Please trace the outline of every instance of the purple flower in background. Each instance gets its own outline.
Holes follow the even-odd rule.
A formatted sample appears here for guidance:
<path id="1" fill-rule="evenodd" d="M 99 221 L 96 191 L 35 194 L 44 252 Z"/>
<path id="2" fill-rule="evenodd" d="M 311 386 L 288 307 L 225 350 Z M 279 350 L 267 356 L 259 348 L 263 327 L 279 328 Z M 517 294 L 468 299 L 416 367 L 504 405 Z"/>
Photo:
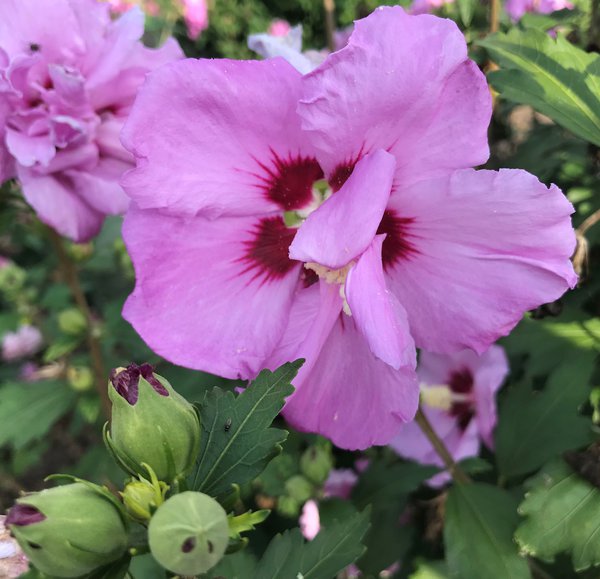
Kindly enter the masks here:
<path id="1" fill-rule="evenodd" d="M 413 0 L 413 1 L 409 9 L 410 13 L 416 15 L 429 13 L 439 9 L 445 5 L 454 3 L 454 0 Z"/>
<path id="2" fill-rule="evenodd" d="M 490 95 L 484 76 L 468 57 L 464 38 L 453 22 L 428 15 L 410 17 L 400 7 L 385 7 L 358 22 L 347 46 L 305 77 L 281 58 L 264 61 L 188 60 L 164 67 L 149 76 L 124 129 L 123 141 L 136 158 L 138 166 L 124 177 L 124 187 L 133 200 L 124 225 L 124 236 L 136 270 L 137 285 L 123 313 L 154 351 L 175 363 L 232 378 L 254 378 L 260 369 L 301 357 L 307 360 L 295 380 L 283 414 L 297 429 L 324 434 L 340 447 L 355 449 L 389 442 L 415 414 L 419 399 L 415 346 L 447 354 L 467 348 L 482 352 L 516 325 L 525 311 L 558 298 L 577 281 L 569 258 L 576 244 L 570 218 L 573 208 L 556 186 L 548 188 L 523 170 L 477 171 L 469 168 L 487 161 L 487 131 L 491 110 Z"/>
<path id="3" fill-rule="evenodd" d="M 12 361 L 30 356 L 36 353 L 41 347 L 43 343 L 43 339 L 40 331 L 35 327 L 28 325 L 23 325 L 15 332 L 10 332 L 3 335 L 2 342 L 2 358 L 6 361 Z"/>
<path id="4" fill-rule="evenodd" d="M 29 566 L 28 561 L 25 555 L 22 551 L 17 542 L 10 534 L 5 525 L 6 516 L 0 515 L 0 578 L 11 579 L 18 577 L 27 572 Z"/>
<path id="5" fill-rule="evenodd" d="M 574 4 L 568 0 L 506 0 L 505 9 L 513 21 L 518 21 L 525 15 L 523 14 L 530 12 L 544 14 L 548 14 L 560 10 L 574 8 Z"/>
<path id="6" fill-rule="evenodd" d="M 120 145 L 119 132 L 132 104 L 138 88 L 148 71 L 183 56 L 177 44 L 171 39 L 159 50 L 146 49 L 140 41 L 144 27 L 143 13 L 136 9 L 111 22 L 108 5 L 89 0 L 5 0 L 0 3 L 0 183 L 14 176 L 19 180 L 25 197 L 41 219 L 60 233 L 76 241 L 86 241 L 98 233 L 106 214 L 123 214 L 129 202 L 118 182 L 123 172 L 132 165 L 132 156 Z"/>
<path id="7" fill-rule="evenodd" d="M 421 383 L 423 410 L 439 437 L 443 439 L 454 460 L 459 460 L 479 455 L 481 441 L 491 449 L 493 445 L 493 432 L 497 419 L 495 396 L 509 372 L 508 360 L 502 347 L 495 345 L 480 356 L 468 350 L 449 355 L 443 355 L 422 351 L 417 372 Z M 391 443 L 392 448 L 402 456 L 427 465 L 444 466 L 442 461 L 415 422 L 402 426 L 398 435 Z M 438 485 L 449 480 L 449 474 L 443 473 L 432 478 L 429 484 Z"/>
<path id="8" fill-rule="evenodd" d="M 358 480 L 358 476 L 354 470 L 350 469 L 335 469 L 330 471 L 330 473 L 324 484 L 323 493 L 325 498 L 335 497 L 347 500 L 349 499 L 353 488 Z"/>
<path id="9" fill-rule="evenodd" d="M 281 37 L 285 37 L 291 31 L 291 27 L 288 21 L 280 19 L 275 19 L 270 23 L 267 33 L 272 36 Z"/>

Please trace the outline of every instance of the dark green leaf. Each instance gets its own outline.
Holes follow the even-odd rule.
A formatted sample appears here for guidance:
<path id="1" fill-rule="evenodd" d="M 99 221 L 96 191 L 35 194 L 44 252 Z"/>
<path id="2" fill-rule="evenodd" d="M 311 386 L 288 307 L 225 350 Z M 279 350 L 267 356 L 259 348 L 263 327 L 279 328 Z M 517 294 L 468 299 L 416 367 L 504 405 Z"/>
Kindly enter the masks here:
<path id="1" fill-rule="evenodd" d="M 588 383 L 594 366 L 595 353 L 582 351 L 572 354 L 551 374 L 544 388 L 540 391 L 534 391 L 527 382 L 522 382 L 509 390 L 500 408 L 500 417 L 496 434 L 496 445 L 498 466 L 503 476 L 510 477 L 526 474 L 538 468 L 554 456 L 566 450 L 579 447 L 591 440 L 590 421 L 578 414 L 578 407 L 585 401 L 589 391 Z"/>
<path id="2" fill-rule="evenodd" d="M 517 547 L 512 538 L 515 529 L 518 523 L 517 504 L 514 498 L 504 490 L 487 484 L 474 483 L 453 486 L 448 494 L 444 532 L 447 562 L 450 575 L 462 579 L 503 578 L 518 579 L 530 577 L 527 562 L 517 553 Z"/>
<path id="3" fill-rule="evenodd" d="M 524 552 L 535 556 L 543 560 L 552 561 L 556 555 L 562 552 L 570 552 L 575 570 L 579 571 L 600 564 L 600 490 L 580 477 L 561 459 L 556 459 L 543 468 L 541 472 L 527 482 L 529 490 L 518 511 L 527 518 L 517 530 L 515 537 Z"/>
<path id="4" fill-rule="evenodd" d="M 236 397 L 233 393 L 216 388 L 206 394 L 200 408 L 202 430 L 200 454 L 190 483 L 193 489 L 215 496 L 228 491 L 233 483 L 242 484 L 253 479 L 262 472 L 266 465 L 281 449 L 281 444 L 287 436 L 287 432 L 269 427 L 283 406 L 286 397 L 294 391 L 291 383 L 303 361 L 299 360 L 282 366 L 274 372 L 263 370 L 252 384 L 242 393 Z"/>
<path id="5" fill-rule="evenodd" d="M 219 578 L 234 579 L 247 579 L 252 577 L 256 577 L 256 572 L 257 560 L 255 556 L 247 550 L 243 550 L 230 555 L 226 555 L 216 566 L 207 573 L 201 576 L 204 579 L 215 579 Z"/>
<path id="6" fill-rule="evenodd" d="M 31 441 L 43 437 L 57 419 L 66 413 L 73 405 L 76 397 L 74 392 L 66 384 L 58 382 L 41 382 L 32 384 L 9 383 L 0 388 L 0 447 L 9 443 L 16 448 L 21 448 Z"/>
<path id="7" fill-rule="evenodd" d="M 347 566 L 356 561 L 365 549 L 361 541 L 369 526 L 369 514 L 367 510 L 342 520 L 333 522 L 322 528 L 318 535 L 310 542 L 305 542 L 299 530 L 295 529 L 276 536 L 271 542 L 259 563 L 254 576 L 258 579 L 290 579 L 301 576 L 305 579 L 330 579 Z"/>
<path id="8" fill-rule="evenodd" d="M 489 74 L 490 83 L 507 99 L 519 103 L 528 104 L 585 140 L 600 146 L 600 55 L 587 53 L 571 44 L 561 36 L 554 40 L 542 30 L 529 29 L 524 32 L 514 27 L 510 32 L 491 36 L 480 42 L 503 69 Z"/>

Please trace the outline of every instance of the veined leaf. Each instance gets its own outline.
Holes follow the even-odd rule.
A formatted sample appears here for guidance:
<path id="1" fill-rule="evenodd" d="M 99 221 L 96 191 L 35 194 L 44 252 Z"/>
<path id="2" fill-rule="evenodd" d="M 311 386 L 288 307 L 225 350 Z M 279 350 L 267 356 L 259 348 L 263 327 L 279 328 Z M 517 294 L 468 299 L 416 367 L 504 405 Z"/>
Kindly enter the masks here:
<path id="1" fill-rule="evenodd" d="M 568 449 L 575 448 L 591 441 L 590 421 L 578 413 L 578 408 L 587 398 L 589 391 L 589 380 L 594 367 L 595 353 L 591 351 L 575 351 L 550 375 L 544 388 L 540 391 L 534 391 L 528 382 L 522 382 L 514 386 L 509 390 L 500 407 L 500 417 L 495 437 L 498 466 L 505 478 L 526 474 L 540 467 L 552 457 Z"/>
<path id="2" fill-rule="evenodd" d="M 469 26 L 473 17 L 474 12 L 477 5 L 477 0 L 457 0 L 458 7 L 460 15 L 462 21 L 465 26 Z"/>
<path id="3" fill-rule="evenodd" d="M 600 146 L 600 55 L 587 53 L 571 44 L 563 36 L 553 39 L 543 31 L 532 29 L 522 31 L 515 28 L 506 34 L 495 34 L 478 43 L 487 49 L 494 60 L 501 66 L 501 70 L 489 74 L 489 81 L 506 99 L 531 106 L 583 139 Z"/>
<path id="4" fill-rule="evenodd" d="M 191 488 L 213 496 L 229 491 L 233 483 L 242 484 L 258 476 L 273 457 L 280 452 L 282 443 L 287 436 L 287 432 L 270 427 L 273 420 L 284 405 L 285 398 L 293 392 L 291 382 L 303 362 L 300 360 L 283 365 L 274 372 L 263 370 L 252 384 L 243 392 L 236 397 L 233 393 L 216 388 L 206 394 L 199 408 L 202 428 L 200 453 L 191 480 Z"/>
<path id="5" fill-rule="evenodd" d="M 327 527 L 323 527 L 312 541 L 306 542 L 297 528 L 274 537 L 267 548 L 254 573 L 256 579 L 290 579 L 298 577 L 305 579 L 330 579 L 343 569 L 358 559 L 365 549 L 361 541 L 369 526 L 369 514 L 368 509 L 360 513 L 356 513 L 352 517 L 330 523 Z"/>
<path id="6" fill-rule="evenodd" d="M 600 564 L 600 490 L 580 477 L 561 459 L 556 459 L 545 467 L 526 484 L 529 490 L 518 511 L 527 518 L 517 529 L 515 537 L 524 552 L 535 556 L 543 560 L 552 561 L 557 553 L 570 552 L 576 572 Z"/>
<path id="7" fill-rule="evenodd" d="M 487 484 L 475 483 L 474 484 L 454 485 L 449 492 L 446 507 L 446 518 L 444 532 L 447 563 L 450 576 L 465 579 L 495 578 L 528 579 L 530 575 L 526 560 L 520 556 L 513 540 L 513 533 L 518 523 L 517 504 L 515 500 L 507 491 Z"/>
<path id="8" fill-rule="evenodd" d="M 73 406 L 76 396 L 73 390 L 64 383 L 45 381 L 32 384 L 9 383 L 0 388 L 0 447 L 8 443 L 18 449 L 23 447 L 31 441 L 43 437 L 53 424 Z"/>

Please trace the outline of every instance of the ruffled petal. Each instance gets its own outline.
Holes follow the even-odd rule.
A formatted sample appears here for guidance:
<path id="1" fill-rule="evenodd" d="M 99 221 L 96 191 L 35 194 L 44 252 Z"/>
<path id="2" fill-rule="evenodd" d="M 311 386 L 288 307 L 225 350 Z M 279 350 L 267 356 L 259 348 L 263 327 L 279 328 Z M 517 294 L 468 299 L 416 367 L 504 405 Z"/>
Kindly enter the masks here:
<path id="1" fill-rule="evenodd" d="M 18 175 L 25 199 L 35 210 L 40 220 L 54 229 L 59 233 L 77 242 L 86 242 L 98 233 L 103 222 L 104 216 L 89 205 L 78 195 L 69 179 L 63 176 L 47 175 L 40 175 L 19 166 Z"/>
<path id="2" fill-rule="evenodd" d="M 464 37 L 453 21 L 427 15 L 413 16 L 406 14 L 401 7 L 383 7 L 376 10 L 368 17 L 357 22 L 347 47 L 329 56 L 323 65 L 303 78 L 303 95 L 298 108 L 303 128 L 310 133 L 318 152 L 318 158 L 332 185 L 339 187 L 362 155 L 382 147 L 397 158 L 396 185 L 403 184 L 483 163 L 488 158 L 487 129 L 491 114 L 491 99 L 485 77 L 468 58 Z"/>
<path id="3" fill-rule="evenodd" d="M 252 378 L 265 366 L 265 361 L 279 341 L 286 326 L 301 268 L 286 257 L 290 239 L 280 218 L 223 218 L 215 222 L 201 217 L 181 218 L 131 207 L 125 219 L 123 234 L 136 271 L 137 286 L 125 305 L 123 314 L 153 350 L 173 363 L 231 378 Z"/>
<path id="4" fill-rule="evenodd" d="M 305 262 L 314 262 L 332 269 L 341 268 L 366 250 L 372 242 L 380 223 L 390 195 L 395 165 L 395 159 L 383 150 L 378 150 L 360 160 L 346 184 L 307 218 L 300 228 L 290 248 L 290 258 Z"/>
<path id="5" fill-rule="evenodd" d="M 414 369 L 416 365 L 416 353 L 413 339 L 410 334 L 406 313 L 395 297 L 387 290 L 382 264 L 381 253 L 384 236 L 380 235 L 375 238 L 373 242 L 349 271 L 345 286 L 345 294 L 357 328 L 367 340 L 371 351 L 376 357 L 398 370 L 402 365 Z"/>
<path id="6" fill-rule="evenodd" d="M 288 400 L 284 412 L 286 419 L 299 430 L 319 433 L 329 438 L 338 446 L 349 449 L 360 449 L 388 443 L 398 431 L 400 425 L 413 418 L 418 404 L 419 390 L 414 370 L 405 367 L 398 371 L 379 360 L 372 354 L 366 341 L 356 327 L 353 319 L 341 313 L 342 302 L 336 286 L 321 283 L 320 300 L 315 300 L 316 288 L 309 288 L 301 306 L 293 309 L 288 327 L 282 341 L 290 346 L 284 354 L 280 349 L 277 362 L 303 357 L 307 360 L 294 382 L 296 390 Z M 302 322 L 300 332 L 294 326 L 294 321 L 303 317 L 313 323 Z M 303 337 L 300 347 L 295 346 Z"/>
<path id="7" fill-rule="evenodd" d="M 202 214 L 212 217 L 220 215 L 254 215 L 269 212 L 300 209 L 313 202 L 312 183 L 323 175 L 300 128 L 295 110 L 300 88 L 300 74 L 281 58 L 265 61 L 188 60 L 162 67 L 150 74 L 139 94 L 122 134 L 123 143 L 136 157 L 138 167 L 123 178 L 125 190 L 141 208 L 166 208 L 169 212 L 191 215 Z M 155 125 L 160 118 L 160 131 Z"/>
<path id="8" fill-rule="evenodd" d="M 398 192 L 390 201 L 389 211 L 402 216 L 404 228 L 387 237 L 383 245 L 384 263 L 389 287 L 407 311 L 412 334 L 418 347 L 444 353 L 470 348 L 481 353 L 500 337 L 509 333 L 526 311 L 557 299 L 577 282 L 570 259 L 575 247 L 575 238 L 569 217 L 574 208 L 556 186 L 546 187 L 532 175 L 520 170 L 484 171 L 462 170 L 449 177 L 420 183 Z"/>
<path id="9" fill-rule="evenodd" d="M 284 36 L 265 33 L 259 34 L 253 34 L 248 37 L 248 48 L 264 58 L 282 57 L 301 73 L 305 74 L 311 71 L 316 67 L 310 59 L 302 53 L 302 27 L 299 25 L 290 29 L 288 33 Z"/>

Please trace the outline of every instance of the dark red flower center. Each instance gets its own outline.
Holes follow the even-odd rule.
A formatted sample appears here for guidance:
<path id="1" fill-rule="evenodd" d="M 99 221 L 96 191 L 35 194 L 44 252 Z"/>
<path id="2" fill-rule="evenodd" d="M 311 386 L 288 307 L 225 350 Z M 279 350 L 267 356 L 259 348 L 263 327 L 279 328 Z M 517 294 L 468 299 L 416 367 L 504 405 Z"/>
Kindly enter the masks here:
<path id="1" fill-rule="evenodd" d="M 281 217 L 275 216 L 261 219 L 255 226 L 252 239 L 246 243 L 246 253 L 242 260 L 246 265 L 244 272 L 254 271 L 254 279 L 260 279 L 264 281 L 277 280 L 283 278 L 293 269 L 298 266 L 298 262 L 289 259 L 289 247 L 297 230 L 286 227 Z"/>
<path id="2" fill-rule="evenodd" d="M 384 270 L 393 267 L 398 261 L 409 258 L 419 252 L 410 240 L 410 225 L 414 222 L 414 218 L 404 217 L 400 217 L 395 210 L 387 209 L 384 213 L 376 234 L 386 234 L 382 249 L 382 259 Z"/>
<path id="3" fill-rule="evenodd" d="M 470 396 L 473 390 L 474 380 L 471 371 L 467 368 L 452 372 L 448 381 L 452 393 L 464 396 Z M 464 432 L 469 424 L 475 413 L 473 401 L 469 400 L 454 401 L 450 410 L 450 414 L 456 418 L 460 429 Z"/>
<path id="4" fill-rule="evenodd" d="M 256 174 L 260 181 L 266 197 L 277 204 L 285 211 L 292 211 L 302 209 L 311 203 L 313 199 L 313 183 L 323 178 L 323 172 L 316 159 L 299 155 L 294 156 L 290 155 L 286 158 L 281 158 L 276 152 L 271 149 L 272 158 L 270 163 L 257 162 L 264 172 L 263 174 Z"/>

